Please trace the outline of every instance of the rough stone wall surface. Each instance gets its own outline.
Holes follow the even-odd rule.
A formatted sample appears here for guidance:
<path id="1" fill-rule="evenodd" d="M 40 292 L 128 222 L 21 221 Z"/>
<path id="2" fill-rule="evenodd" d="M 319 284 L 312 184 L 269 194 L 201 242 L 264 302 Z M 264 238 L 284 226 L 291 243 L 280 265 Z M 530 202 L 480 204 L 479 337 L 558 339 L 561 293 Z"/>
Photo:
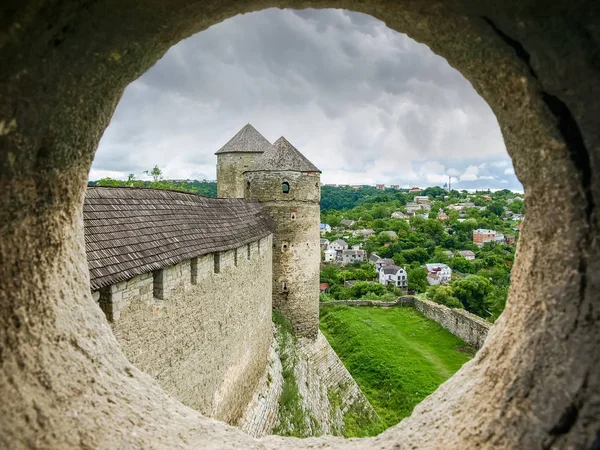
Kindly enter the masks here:
<path id="1" fill-rule="evenodd" d="M 263 251 L 258 254 L 258 242 L 252 245 L 251 259 L 247 258 L 247 245 L 236 250 L 240 256 L 235 266 L 235 251 L 222 252 L 220 273 L 214 273 L 214 254 L 198 258 L 198 276 L 196 285 L 191 285 L 190 263 L 164 269 L 173 287 L 167 300 L 152 299 L 129 304 L 119 319 L 112 324 L 112 328 L 128 359 L 140 369 L 157 379 L 163 388 L 184 403 L 208 416 L 233 423 L 239 419 L 251 398 L 259 380 L 264 373 L 272 337 L 271 312 L 271 276 L 272 270 L 271 237 L 260 240 Z M 188 282 L 183 282 L 182 276 L 188 276 Z"/>
<path id="2" fill-rule="evenodd" d="M 450 2 L 409 1 L 241 1 L 230 2 L 174 0 L 70 2 L 4 2 L 0 31 L 0 96 L 0 256 L 0 341 L 3 345 L 0 372 L 0 448 L 315 448 L 557 448 L 591 448 L 597 445 L 600 381 L 600 359 L 592 357 L 600 346 L 600 276 L 599 208 L 600 200 L 600 138 L 598 131 L 600 80 L 597 61 L 599 9 L 595 0 L 544 2 L 529 0 L 458 0 Z M 397 426 L 375 438 L 362 440 L 322 439 L 303 440 L 268 437 L 258 441 L 238 430 L 201 416 L 166 394 L 157 382 L 131 365 L 125 358 L 102 312 L 93 306 L 85 252 L 82 211 L 86 181 L 98 143 L 126 86 L 147 70 L 175 43 L 234 15 L 267 8 L 336 7 L 370 14 L 431 48 L 465 76 L 496 114 L 514 168 L 526 191 L 527 218 L 519 242 L 506 309 L 491 330 L 483 349 Z"/>
<path id="3" fill-rule="evenodd" d="M 377 414 L 363 393 L 358 385 L 328 342 L 325 336 L 319 331 L 316 339 L 299 339 L 299 357 L 295 372 L 300 393 L 303 397 L 305 407 L 323 427 L 323 434 L 338 434 L 343 427 L 343 416 L 351 407 L 366 411 L 367 415 L 375 418 Z M 338 396 L 340 403 L 338 411 L 331 403 L 331 393 Z"/>
<path id="4" fill-rule="evenodd" d="M 278 419 L 279 400 L 283 389 L 283 378 L 281 361 L 277 352 L 277 343 L 274 338 L 271 344 L 268 363 L 265 372 L 260 380 L 252 398 L 247 407 L 243 415 L 236 425 L 245 432 L 254 437 L 261 437 L 272 433 Z"/>
<path id="5" fill-rule="evenodd" d="M 244 172 L 252 166 L 255 160 L 261 153 L 225 153 L 217 155 L 217 196 L 220 198 L 244 198 Z"/>
<path id="6" fill-rule="evenodd" d="M 276 222 L 276 229 L 273 240 L 273 306 L 283 314 L 291 323 L 296 333 L 303 336 L 316 338 L 318 332 L 320 239 L 319 229 L 320 219 L 320 175 L 295 172 L 246 172 L 246 199 L 260 201 Z M 282 192 L 282 184 L 285 180 L 290 184 L 290 192 L 286 194 Z"/>
<path id="7" fill-rule="evenodd" d="M 191 264 L 190 260 L 187 260 L 172 266 L 169 266 L 156 271 L 152 274 L 154 280 L 153 287 L 154 296 L 160 299 L 165 300 L 169 299 L 174 293 L 184 290 L 190 287 L 191 279 Z"/>
<path id="8" fill-rule="evenodd" d="M 487 337 L 491 324 L 479 317 L 462 309 L 449 308 L 431 301 L 415 298 L 413 300 L 413 306 L 427 317 L 433 320 L 467 343 L 478 349 L 482 347 Z"/>
<path id="9" fill-rule="evenodd" d="M 98 302 L 100 307 L 106 315 L 109 321 L 116 321 L 120 319 L 121 315 L 126 314 L 130 309 L 135 308 L 140 304 L 151 301 L 153 297 L 153 273 L 147 273 L 135 277 L 129 280 L 105 287 L 99 290 L 99 298 Z"/>

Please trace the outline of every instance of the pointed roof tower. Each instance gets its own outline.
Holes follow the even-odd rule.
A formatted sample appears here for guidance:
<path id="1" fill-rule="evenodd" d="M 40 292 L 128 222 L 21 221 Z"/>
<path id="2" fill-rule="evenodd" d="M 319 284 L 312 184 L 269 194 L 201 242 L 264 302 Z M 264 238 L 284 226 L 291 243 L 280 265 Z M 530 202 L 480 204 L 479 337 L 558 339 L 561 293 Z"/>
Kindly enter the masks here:
<path id="1" fill-rule="evenodd" d="M 263 153 L 272 148 L 271 143 L 249 123 L 248 123 L 232 138 L 220 149 L 214 154 L 233 153 Z"/>
<path id="2" fill-rule="evenodd" d="M 285 171 L 308 172 L 322 172 L 294 147 L 286 138 L 282 136 L 271 146 L 271 148 L 258 157 L 250 170 L 253 171 Z"/>

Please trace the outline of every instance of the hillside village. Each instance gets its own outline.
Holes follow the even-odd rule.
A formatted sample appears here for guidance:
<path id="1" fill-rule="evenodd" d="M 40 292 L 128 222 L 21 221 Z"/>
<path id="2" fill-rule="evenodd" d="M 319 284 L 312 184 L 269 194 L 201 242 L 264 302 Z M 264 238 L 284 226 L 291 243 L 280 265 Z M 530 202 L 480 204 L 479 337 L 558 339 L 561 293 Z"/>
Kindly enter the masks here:
<path id="1" fill-rule="evenodd" d="M 492 321 L 503 311 L 517 241 L 524 217 L 523 195 L 508 191 L 486 192 L 449 191 L 437 187 L 422 189 L 415 187 L 403 190 L 395 188 L 369 187 L 324 185 L 322 189 L 323 200 L 333 203 L 353 190 L 360 199 L 322 211 L 321 236 L 322 262 L 321 281 L 321 301 L 344 299 L 363 291 L 361 298 L 389 299 L 402 293 L 419 293 L 448 306 L 461 307 Z"/>

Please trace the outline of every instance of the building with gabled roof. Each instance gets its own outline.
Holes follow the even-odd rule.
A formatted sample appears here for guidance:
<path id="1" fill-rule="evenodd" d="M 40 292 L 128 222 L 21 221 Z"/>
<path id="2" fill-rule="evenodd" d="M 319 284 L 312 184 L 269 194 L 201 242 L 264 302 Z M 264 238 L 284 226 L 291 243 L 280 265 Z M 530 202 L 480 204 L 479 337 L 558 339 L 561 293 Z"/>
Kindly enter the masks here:
<path id="1" fill-rule="evenodd" d="M 249 123 L 248 123 L 214 154 L 217 154 L 217 196 L 220 198 L 244 198 L 244 172 L 252 167 L 257 157 L 261 155 L 272 147 L 271 143 Z"/>

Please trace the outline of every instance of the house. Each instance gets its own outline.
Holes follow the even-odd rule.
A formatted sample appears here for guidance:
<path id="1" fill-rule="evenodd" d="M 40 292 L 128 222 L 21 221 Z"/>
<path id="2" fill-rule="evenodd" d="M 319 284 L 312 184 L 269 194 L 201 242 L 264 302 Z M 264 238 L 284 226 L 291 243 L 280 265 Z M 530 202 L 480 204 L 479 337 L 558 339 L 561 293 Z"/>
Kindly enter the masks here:
<path id="1" fill-rule="evenodd" d="M 427 280 L 429 285 L 446 285 L 450 282 L 452 273 L 452 269 L 448 265 L 439 263 L 433 263 L 425 265 L 428 273 Z"/>
<path id="2" fill-rule="evenodd" d="M 483 195 L 480 197 L 484 200 L 491 201 L 492 199 L 493 198 L 489 195 Z"/>
<path id="3" fill-rule="evenodd" d="M 448 250 L 447 250 L 443 252 L 448 258 L 452 258 L 454 257 L 454 253 L 452 251 Z"/>
<path id="4" fill-rule="evenodd" d="M 350 227 L 354 226 L 356 222 L 352 220 L 349 220 L 345 219 L 341 221 L 340 224 L 345 227 Z"/>
<path id="5" fill-rule="evenodd" d="M 392 189 L 399 190 L 399 185 L 390 185 L 390 189 Z"/>
<path id="6" fill-rule="evenodd" d="M 379 272 L 379 283 L 383 285 L 389 285 L 391 284 L 397 287 L 403 288 L 408 286 L 407 271 L 403 268 L 392 264 L 384 266 Z"/>
<path id="7" fill-rule="evenodd" d="M 440 209 L 437 216 L 438 220 L 442 220 L 444 221 L 449 219 L 449 216 L 442 210 L 444 209 Z"/>
<path id="8" fill-rule="evenodd" d="M 348 245 L 345 241 L 341 239 L 338 239 L 329 244 L 329 245 L 328 249 L 332 249 L 336 251 L 341 251 L 346 250 L 348 249 Z"/>
<path id="9" fill-rule="evenodd" d="M 376 253 L 372 253 L 369 258 L 368 261 L 374 264 L 379 260 L 382 259 Z"/>
<path id="10" fill-rule="evenodd" d="M 426 210 L 424 211 L 429 211 L 431 208 L 430 204 L 426 203 L 419 204 L 412 202 L 408 202 L 406 205 L 406 209 L 408 213 L 417 213 L 415 212 Z"/>
<path id="11" fill-rule="evenodd" d="M 397 211 L 393 213 L 392 212 L 391 218 L 398 219 L 403 219 L 405 220 L 409 218 L 409 216 L 401 211 Z"/>
<path id="12" fill-rule="evenodd" d="M 321 238 L 320 241 L 320 246 L 322 250 L 323 250 L 327 249 L 330 243 L 331 242 L 327 239 Z"/>
<path id="13" fill-rule="evenodd" d="M 374 230 L 370 229 L 362 229 L 360 230 L 356 230 L 352 232 L 353 236 L 357 236 L 360 235 L 366 238 L 367 238 L 372 235 L 376 234 L 376 232 Z"/>
<path id="14" fill-rule="evenodd" d="M 328 249 L 324 251 L 324 261 L 325 263 L 336 262 L 337 252 L 336 250 L 332 248 L 328 248 Z"/>
<path id="15" fill-rule="evenodd" d="M 342 264 L 349 264 L 354 263 L 361 262 L 365 261 L 366 257 L 366 252 L 363 250 L 342 250 Z"/>
<path id="16" fill-rule="evenodd" d="M 389 258 L 380 258 L 380 259 L 376 261 L 376 269 L 378 273 L 381 269 L 383 267 L 387 265 L 394 265 L 394 263 L 393 259 Z"/>
<path id="17" fill-rule="evenodd" d="M 383 231 L 379 234 L 383 235 L 387 235 L 389 239 L 393 240 L 397 240 L 398 238 L 397 233 L 391 230 L 387 231 Z"/>
<path id="18" fill-rule="evenodd" d="M 468 260 L 475 260 L 475 254 L 473 251 L 469 250 L 464 250 L 458 252 L 461 256 Z"/>
<path id="19" fill-rule="evenodd" d="M 482 229 L 477 229 L 473 231 L 473 242 L 480 247 L 482 247 L 484 243 L 489 242 L 504 242 L 504 235 L 501 233 L 494 230 Z"/>
<path id="20" fill-rule="evenodd" d="M 361 243 L 357 243 L 359 244 L 352 245 L 351 249 L 354 250 L 361 250 L 363 246 L 363 244 Z"/>
<path id="21" fill-rule="evenodd" d="M 415 196 L 414 199 L 415 202 L 418 203 L 429 203 L 430 201 L 429 197 L 427 196 Z"/>
<path id="22" fill-rule="evenodd" d="M 513 230 L 516 231 L 521 231 L 522 226 L 522 222 L 519 223 L 513 227 Z"/>
<path id="23" fill-rule="evenodd" d="M 329 293 L 329 291 L 330 285 L 327 283 L 320 283 L 320 293 Z"/>
<path id="24" fill-rule="evenodd" d="M 510 245 L 514 245 L 515 243 L 515 236 L 513 235 L 507 235 L 506 234 L 505 239 L 506 244 Z"/>
<path id="25" fill-rule="evenodd" d="M 376 189 L 379 190 L 385 190 L 385 185 L 383 184 L 376 184 Z"/>
<path id="26" fill-rule="evenodd" d="M 321 223 L 320 226 L 320 234 L 323 235 L 326 233 L 332 232 L 331 231 L 331 226 L 328 224 Z"/>
<path id="27" fill-rule="evenodd" d="M 414 193 L 423 191 L 422 190 L 422 189 L 418 187 L 414 187 L 409 190 L 409 193 Z"/>

